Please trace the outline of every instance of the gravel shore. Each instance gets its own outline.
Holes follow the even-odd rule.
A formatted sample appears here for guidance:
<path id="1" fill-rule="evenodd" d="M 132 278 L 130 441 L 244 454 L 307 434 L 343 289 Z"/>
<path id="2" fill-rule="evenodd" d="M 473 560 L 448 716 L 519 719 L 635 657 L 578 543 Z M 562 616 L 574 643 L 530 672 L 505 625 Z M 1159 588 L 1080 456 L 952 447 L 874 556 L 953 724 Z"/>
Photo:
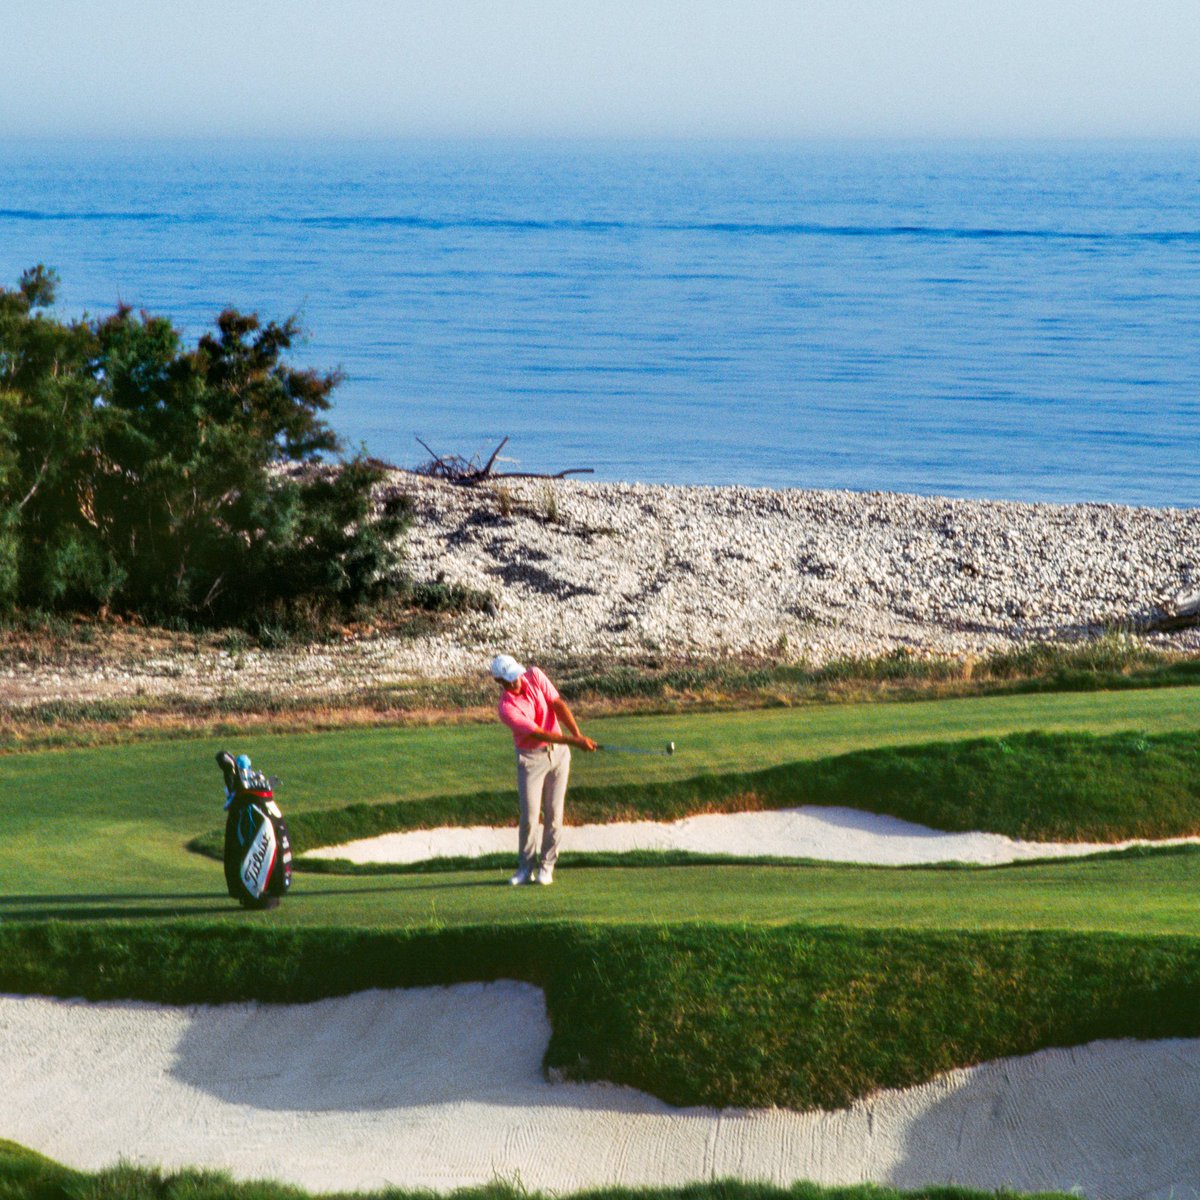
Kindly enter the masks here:
<path id="1" fill-rule="evenodd" d="M 470 489 L 396 470 L 385 485 L 412 496 L 416 510 L 408 561 L 415 578 L 463 585 L 492 594 L 494 612 L 469 614 L 442 632 L 422 638 L 366 637 L 301 650 L 171 653 L 118 664 L 81 661 L 51 671 L 20 664 L 0 671 L 0 693 L 9 703 L 141 694 L 219 695 L 233 689 L 316 695 L 398 680 L 473 675 L 498 647 L 537 661 L 734 656 L 817 663 L 841 656 L 869 656 L 903 648 L 915 654 L 971 657 L 1032 641 L 1072 641 L 1113 627 L 1135 630 L 1200 584 L 1200 509 L 1136 508 L 1104 504 L 1061 505 L 959 500 L 884 493 L 512 480 Z M 1200 651 L 1200 630 L 1140 635 L 1156 646 Z"/>

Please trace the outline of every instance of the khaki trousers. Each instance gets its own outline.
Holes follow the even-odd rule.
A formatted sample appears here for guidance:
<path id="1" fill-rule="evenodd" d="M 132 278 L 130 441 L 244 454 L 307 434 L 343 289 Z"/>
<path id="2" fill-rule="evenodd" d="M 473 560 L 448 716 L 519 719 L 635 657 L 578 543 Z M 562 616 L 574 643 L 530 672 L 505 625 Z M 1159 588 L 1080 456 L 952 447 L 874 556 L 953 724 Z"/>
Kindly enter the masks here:
<path id="1" fill-rule="evenodd" d="M 539 813 L 541 822 L 540 866 L 552 869 L 558 857 L 563 822 L 564 804 L 570 769 L 570 748 L 564 744 L 546 744 L 536 751 L 517 751 L 517 777 L 520 809 L 519 828 L 519 869 L 532 872 L 539 866 L 538 829 Z"/>

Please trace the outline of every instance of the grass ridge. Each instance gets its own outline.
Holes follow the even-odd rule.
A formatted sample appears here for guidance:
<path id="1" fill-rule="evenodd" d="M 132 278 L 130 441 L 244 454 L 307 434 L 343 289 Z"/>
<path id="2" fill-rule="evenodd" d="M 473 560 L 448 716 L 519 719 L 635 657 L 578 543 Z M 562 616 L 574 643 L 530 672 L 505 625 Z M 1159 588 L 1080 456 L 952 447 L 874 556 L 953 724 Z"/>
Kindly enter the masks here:
<path id="1" fill-rule="evenodd" d="M 1104 736 L 1081 733 L 1033 733 L 870 749 L 745 772 L 706 775 L 670 782 L 573 787 L 569 800 L 569 819 L 575 824 L 638 820 L 672 821 L 694 814 L 817 805 L 844 806 L 896 817 L 949 832 L 990 832 L 1024 840 L 1105 842 L 1190 836 L 1200 833 L 1200 732 L 1151 734 L 1132 731 Z M 513 820 L 513 799 L 509 789 L 287 814 L 296 852 L 394 832 L 442 826 L 509 825 Z M 222 831 L 214 830 L 192 840 L 188 848 L 215 858 L 222 853 Z"/>
<path id="2" fill-rule="evenodd" d="M 366 989 L 424 986 L 513 978 L 543 988 L 553 1031 L 544 1064 L 576 1079 L 601 1079 L 636 1087 L 677 1105 L 838 1108 L 881 1087 L 909 1087 L 955 1067 L 1104 1038 L 1200 1037 L 1200 941 L 1194 938 L 1036 932 L 924 932 L 801 926 L 735 927 L 703 924 L 589 927 L 560 921 L 391 931 L 165 922 L 160 924 L 12 923 L 0 927 L 0 989 L 5 992 L 173 1003 L 305 1002 Z"/>

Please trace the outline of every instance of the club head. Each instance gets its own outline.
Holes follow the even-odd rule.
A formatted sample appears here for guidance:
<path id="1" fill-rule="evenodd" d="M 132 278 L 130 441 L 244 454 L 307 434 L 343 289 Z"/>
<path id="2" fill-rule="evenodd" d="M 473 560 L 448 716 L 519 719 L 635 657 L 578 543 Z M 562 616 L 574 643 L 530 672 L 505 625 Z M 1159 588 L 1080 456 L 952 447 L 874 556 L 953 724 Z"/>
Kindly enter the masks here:
<path id="1" fill-rule="evenodd" d="M 666 752 L 669 755 L 673 755 L 675 751 L 675 743 L 672 741 L 667 743 Z"/>

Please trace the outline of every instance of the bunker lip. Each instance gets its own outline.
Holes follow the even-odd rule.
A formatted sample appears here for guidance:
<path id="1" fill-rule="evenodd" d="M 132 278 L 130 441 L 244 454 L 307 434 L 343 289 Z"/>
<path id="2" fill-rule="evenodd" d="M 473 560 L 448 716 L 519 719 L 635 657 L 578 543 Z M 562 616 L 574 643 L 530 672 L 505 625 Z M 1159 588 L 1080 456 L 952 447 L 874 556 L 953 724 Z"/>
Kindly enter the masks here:
<path id="1" fill-rule="evenodd" d="M 670 1186 L 720 1178 L 847 1185 L 866 1181 L 906 1188 L 948 1183 L 990 1190 L 1068 1191 L 1114 1200 L 1191 1194 L 1200 1182 L 1200 1153 L 1189 1136 L 1200 1091 L 1200 1040 L 1112 1041 L 1040 1052 L 946 1073 L 917 1088 L 880 1091 L 840 1111 L 674 1109 L 643 1093 L 616 1085 L 550 1083 L 540 1068 L 550 1031 L 541 992 L 527 983 L 503 982 L 396 991 L 372 991 L 301 1005 L 239 1004 L 178 1008 L 134 1002 L 89 1002 L 0 996 L 0 1128 L 7 1137 L 78 1169 L 95 1170 L 123 1161 L 173 1170 L 187 1166 L 223 1170 L 241 1179 L 276 1179 L 313 1190 L 420 1188 L 442 1192 L 518 1175 L 527 1189 L 563 1192 L 602 1186 Z"/>
<path id="2" fill-rule="evenodd" d="M 888 816 L 845 807 L 806 806 L 797 808 L 722 814 L 702 814 L 671 822 L 640 821 L 565 827 L 561 850 L 576 854 L 645 851 L 678 851 L 746 857 L 800 858 L 884 866 L 930 865 L 951 862 L 978 865 L 996 865 L 1029 860 L 1083 856 L 1138 846 L 1164 846 L 1200 843 L 1196 837 L 1155 840 L 1132 839 L 1114 843 L 1021 841 L 990 832 L 949 833 Z M 408 864 L 446 857 L 472 858 L 494 853 L 516 852 L 515 827 L 448 827 L 392 833 L 308 851 L 306 858 L 345 860 L 355 864 L 384 863 Z"/>

